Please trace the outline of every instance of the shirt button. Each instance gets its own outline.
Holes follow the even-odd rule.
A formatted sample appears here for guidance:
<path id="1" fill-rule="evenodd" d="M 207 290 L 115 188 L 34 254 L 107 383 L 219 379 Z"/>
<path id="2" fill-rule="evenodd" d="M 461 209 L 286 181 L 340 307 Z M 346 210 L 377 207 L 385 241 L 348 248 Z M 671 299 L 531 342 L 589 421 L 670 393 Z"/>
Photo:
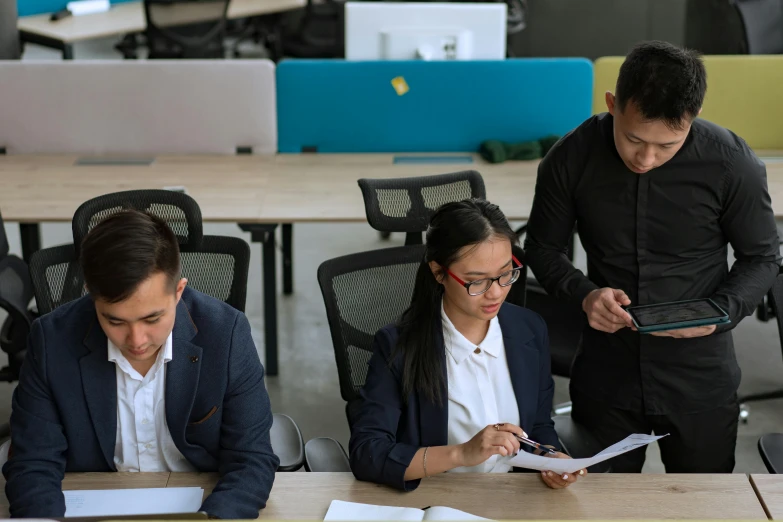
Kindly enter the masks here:
<path id="1" fill-rule="evenodd" d="M 153 448 L 153 444 L 149 443 L 147 443 L 146 445 L 145 443 L 145 448 L 148 449 L 148 450 Z"/>
<path id="2" fill-rule="evenodd" d="M 147 420 L 146 418 L 142 420 L 142 424 L 146 424 L 145 425 L 149 423 L 148 418 Z"/>
<path id="3" fill-rule="evenodd" d="M 481 353 L 481 349 L 478 347 L 474 350 L 474 354 L 479 354 Z"/>

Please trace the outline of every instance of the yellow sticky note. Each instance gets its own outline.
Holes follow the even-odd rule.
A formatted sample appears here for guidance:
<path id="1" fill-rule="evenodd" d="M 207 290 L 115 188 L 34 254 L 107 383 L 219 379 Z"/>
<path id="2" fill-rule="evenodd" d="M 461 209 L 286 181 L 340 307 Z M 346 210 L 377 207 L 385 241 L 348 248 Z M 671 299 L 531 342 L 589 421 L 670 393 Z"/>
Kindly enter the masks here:
<path id="1" fill-rule="evenodd" d="M 405 94 L 409 91 L 409 87 L 403 76 L 399 76 L 392 79 L 391 83 L 395 90 L 398 95 L 401 96 Z"/>

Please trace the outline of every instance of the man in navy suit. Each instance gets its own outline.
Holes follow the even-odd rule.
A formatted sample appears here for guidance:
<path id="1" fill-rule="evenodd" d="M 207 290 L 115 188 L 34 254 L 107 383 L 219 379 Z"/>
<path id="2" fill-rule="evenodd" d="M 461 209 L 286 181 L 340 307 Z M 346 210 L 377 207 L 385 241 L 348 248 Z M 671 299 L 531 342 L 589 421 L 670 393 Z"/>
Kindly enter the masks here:
<path id="1" fill-rule="evenodd" d="M 81 263 L 89 295 L 62 306 L 36 321 L 29 336 L 27 357 L 14 395 L 11 421 L 12 449 L 3 470 L 11 517 L 62 517 L 66 509 L 60 485 L 65 472 L 154 471 L 217 471 L 221 476 L 216 486 L 200 508 L 212 518 L 256 518 L 268 499 L 279 461 L 271 449 L 270 436 L 272 415 L 259 360 L 246 316 L 223 302 L 186 287 L 187 280 L 180 277 L 179 247 L 175 236 L 163 220 L 143 212 L 124 211 L 102 220 L 86 237 L 81 248 Z"/>

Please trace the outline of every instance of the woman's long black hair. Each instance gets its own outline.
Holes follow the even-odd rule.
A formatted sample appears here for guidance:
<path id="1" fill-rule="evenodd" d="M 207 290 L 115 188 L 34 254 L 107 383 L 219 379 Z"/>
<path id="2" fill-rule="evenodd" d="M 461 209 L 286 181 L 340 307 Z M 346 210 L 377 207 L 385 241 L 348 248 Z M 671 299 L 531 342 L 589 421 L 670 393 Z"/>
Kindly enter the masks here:
<path id="1" fill-rule="evenodd" d="M 481 243 L 494 237 L 507 238 L 513 245 L 518 243 L 516 235 L 499 207 L 483 199 L 471 199 L 445 204 L 438 208 L 432 218 L 426 234 L 426 248 L 425 257 L 418 269 L 411 303 L 398 322 L 399 339 L 391 359 L 395 359 L 399 353 L 403 358 L 403 396 L 407 399 L 414 390 L 422 393 L 433 402 L 442 403 L 441 388 L 444 384 L 443 379 L 442 356 L 437 352 L 435 324 L 439 324 L 443 287 L 431 270 L 429 263 L 434 261 L 444 270 L 457 261 L 463 248 Z"/>

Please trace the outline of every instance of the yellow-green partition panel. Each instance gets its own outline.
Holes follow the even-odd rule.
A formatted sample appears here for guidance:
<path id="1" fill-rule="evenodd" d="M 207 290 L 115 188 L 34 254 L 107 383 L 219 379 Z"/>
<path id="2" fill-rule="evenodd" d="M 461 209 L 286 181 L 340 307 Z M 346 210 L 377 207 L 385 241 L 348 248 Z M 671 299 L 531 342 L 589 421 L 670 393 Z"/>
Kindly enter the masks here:
<path id="1" fill-rule="evenodd" d="M 743 138 L 755 150 L 783 150 L 783 55 L 737 55 L 723 56 L 704 56 L 708 80 L 707 94 L 701 116 L 731 130 Z M 602 57 L 595 61 L 594 72 L 593 113 L 606 112 L 605 95 L 606 90 L 613 92 L 623 57 Z"/>

